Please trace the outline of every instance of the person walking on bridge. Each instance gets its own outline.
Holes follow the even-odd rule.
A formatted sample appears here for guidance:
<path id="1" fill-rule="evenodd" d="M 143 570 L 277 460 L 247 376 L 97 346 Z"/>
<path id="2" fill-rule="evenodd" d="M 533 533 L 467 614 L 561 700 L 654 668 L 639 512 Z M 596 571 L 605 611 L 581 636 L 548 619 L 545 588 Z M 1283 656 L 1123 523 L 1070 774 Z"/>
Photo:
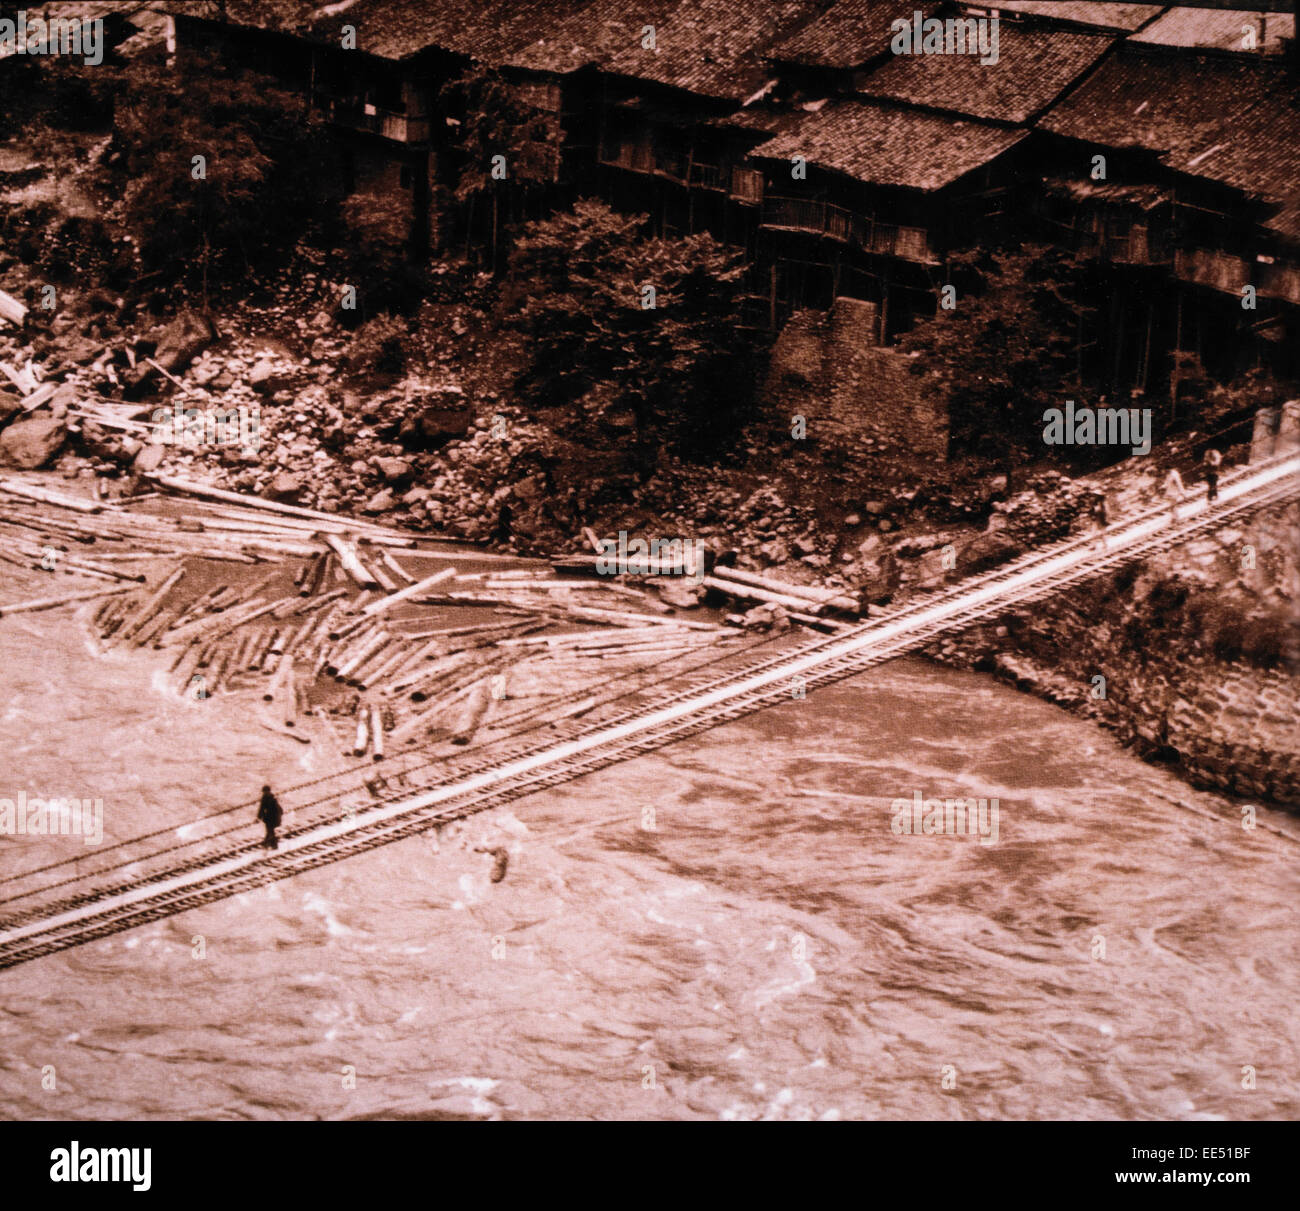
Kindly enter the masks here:
<path id="1" fill-rule="evenodd" d="M 1206 451 L 1203 457 L 1207 487 L 1207 503 L 1216 500 L 1218 496 L 1218 486 L 1219 470 L 1222 460 L 1222 455 L 1217 449 L 1210 447 Z"/>
<path id="2" fill-rule="evenodd" d="M 257 819 L 265 825 L 265 836 L 261 844 L 264 848 L 278 849 L 276 831 L 282 820 L 282 808 L 268 785 L 263 785 Z"/>
<path id="3" fill-rule="evenodd" d="M 1170 500 L 1172 517 L 1176 521 L 1178 517 L 1178 504 L 1184 498 L 1186 491 L 1180 473 L 1176 467 L 1171 467 L 1164 481 L 1164 492 Z"/>

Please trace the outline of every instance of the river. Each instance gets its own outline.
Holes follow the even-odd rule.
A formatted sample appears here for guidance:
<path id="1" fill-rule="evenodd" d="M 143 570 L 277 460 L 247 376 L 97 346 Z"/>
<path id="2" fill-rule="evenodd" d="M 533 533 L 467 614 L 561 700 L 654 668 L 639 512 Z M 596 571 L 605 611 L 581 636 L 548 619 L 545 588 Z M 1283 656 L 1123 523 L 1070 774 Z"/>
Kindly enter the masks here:
<path id="1" fill-rule="evenodd" d="M 1261 808 L 1257 830 L 1240 827 L 1237 802 L 1197 792 L 1128 754 L 1094 726 L 986 678 L 907 659 L 492 813 L 237 897 L 0 973 L 0 1114 L 13 1118 L 965 1118 L 1272 1119 L 1300 1114 L 1297 933 L 1300 821 Z M 22 615 L 0 622 L 0 792 L 102 796 L 108 841 L 254 796 L 264 776 L 283 785 L 323 771 L 321 756 L 255 726 L 236 698 L 190 703 L 166 694 L 147 655 L 95 660 L 70 616 Z M 998 840 L 894 833 L 892 801 L 965 795 L 999 800 Z M 1 837 L 0 874 L 30 865 L 43 838 Z M 490 847 L 509 850 L 506 879 L 492 883 Z M 82 843 L 58 838 L 58 857 Z"/>

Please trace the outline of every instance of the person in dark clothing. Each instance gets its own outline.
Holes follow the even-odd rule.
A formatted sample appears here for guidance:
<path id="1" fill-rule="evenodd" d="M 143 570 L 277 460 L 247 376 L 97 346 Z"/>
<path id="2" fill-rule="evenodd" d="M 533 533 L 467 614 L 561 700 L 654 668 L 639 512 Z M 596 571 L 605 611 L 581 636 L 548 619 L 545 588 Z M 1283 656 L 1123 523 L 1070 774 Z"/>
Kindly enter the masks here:
<path id="1" fill-rule="evenodd" d="M 1219 468 L 1222 462 L 1222 454 L 1212 447 L 1206 450 L 1204 457 L 1205 475 L 1207 486 L 1207 501 L 1214 501 L 1218 495 L 1218 488 Z"/>
<path id="2" fill-rule="evenodd" d="M 281 807 L 269 786 L 264 785 L 261 794 L 261 799 L 257 819 L 264 823 L 266 834 L 262 843 L 263 847 L 274 849 L 278 848 L 278 840 L 276 836 L 276 831 L 282 820 L 282 811 Z"/>

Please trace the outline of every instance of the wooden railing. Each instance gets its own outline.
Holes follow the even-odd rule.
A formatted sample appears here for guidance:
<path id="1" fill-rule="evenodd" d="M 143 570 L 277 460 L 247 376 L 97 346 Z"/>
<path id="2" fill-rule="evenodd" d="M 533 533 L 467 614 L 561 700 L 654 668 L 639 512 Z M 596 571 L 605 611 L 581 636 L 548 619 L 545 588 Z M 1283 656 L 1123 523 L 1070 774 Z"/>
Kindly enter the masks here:
<path id="1" fill-rule="evenodd" d="M 922 263 L 933 263 L 935 258 L 929 246 L 927 230 L 923 228 L 881 223 L 832 203 L 814 200 L 776 197 L 769 197 L 764 200 L 762 222 L 765 227 L 809 232 L 862 248 L 866 251 Z"/>

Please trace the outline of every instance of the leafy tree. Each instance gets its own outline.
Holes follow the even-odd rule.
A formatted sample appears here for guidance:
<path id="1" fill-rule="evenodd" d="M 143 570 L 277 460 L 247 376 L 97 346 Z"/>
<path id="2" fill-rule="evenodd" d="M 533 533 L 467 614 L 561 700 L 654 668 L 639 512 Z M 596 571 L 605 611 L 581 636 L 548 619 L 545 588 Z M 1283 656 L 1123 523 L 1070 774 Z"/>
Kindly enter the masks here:
<path id="1" fill-rule="evenodd" d="M 532 361 L 519 381 L 525 396 L 540 405 L 575 404 L 579 424 L 590 436 L 601 428 L 630 427 L 631 444 L 623 451 L 642 475 L 649 473 L 663 444 L 702 445 L 717 443 L 743 415 L 749 399 L 750 348 L 737 323 L 744 260 L 738 251 L 724 248 L 706 234 L 680 238 L 648 238 L 646 217 L 621 215 L 598 201 L 580 200 L 573 209 L 527 227 L 513 252 L 507 294 L 520 302 L 513 319 L 529 339 Z"/>
<path id="2" fill-rule="evenodd" d="M 1079 390 L 1077 332 L 1082 311 L 1083 266 L 1068 253 L 1042 246 L 1028 246 L 1016 251 L 993 253 L 977 251 L 951 258 L 950 273 L 958 291 L 956 308 L 938 311 L 935 321 L 920 326 L 902 340 L 902 348 L 922 354 L 915 367 L 918 373 L 936 370 L 949 398 L 951 440 L 956 451 L 999 460 L 1010 481 L 1015 466 L 1043 457 L 1043 412 Z"/>
<path id="3" fill-rule="evenodd" d="M 498 262 L 501 240 L 503 197 L 507 211 L 521 194 L 546 187 L 555 180 L 561 135 L 555 117 L 530 104 L 516 86 L 491 69 L 477 67 L 443 85 L 438 100 L 439 110 L 449 118 L 452 131 L 450 196 L 462 207 L 467 241 L 473 233 L 475 209 L 484 204 L 490 208 L 489 244 L 494 267 Z M 493 177 L 494 157 L 503 157 L 504 177 Z"/>
<path id="4" fill-rule="evenodd" d="M 235 69 L 218 58 L 191 63 L 184 77 L 143 63 L 132 68 L 116 107 L 113 141 L 107 163 L 111 178 L 106 184 L 121 191 L 124 223 L 136 235 L 145 269 L 162 270 L 173 280 L 200 279 L 206 294 L 208 280 L 238 278 L 296 244 L 321 204 L 321 184 L 340 175 L 328 170 L 332 152 L 324 130 L 309 123 L 302 101 L 280 90 L 273 80 Z M 201 177 L 196 168 L 195 156 L 203 156 Z"/>

